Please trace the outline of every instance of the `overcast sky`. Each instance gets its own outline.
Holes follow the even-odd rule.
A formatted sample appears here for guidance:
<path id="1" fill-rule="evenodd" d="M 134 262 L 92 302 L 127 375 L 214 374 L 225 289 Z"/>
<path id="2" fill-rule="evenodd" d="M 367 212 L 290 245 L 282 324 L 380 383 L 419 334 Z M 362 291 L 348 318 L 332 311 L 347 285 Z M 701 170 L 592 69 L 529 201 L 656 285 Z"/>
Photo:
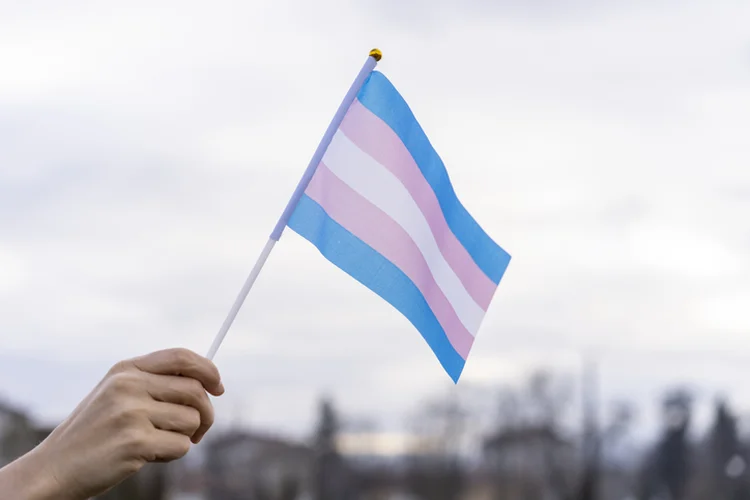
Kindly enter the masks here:
<path id="1" fill-rule="evenodd" d="M 732 396 L 742 410 L 750 406 L 750 194 L 750 6 L 746 1 L 444 0 L 201 2 L 191 0 L 104 2 L 0 1 L 0 393 L 50 422 L 63 417 L 117 359 L 179 345 L 205 353 L 348 86 L 374 45 L 385 52 L 380 67 L 409 103 L 446 164 L 459 197 L 487 232 L 513 256 L 466 366 L 461 384 L 513 381 L 540 363 L 576 373 L 583 351 L 600 352 L 604 398 L 629 396 L 653 414 L 654 398 L 669 382 L 688 382 L 708 399 L 718 389 Z M 216 360 L 227 382 L 227 396 L 216 403 L 220 420 L 229 421 L 241 411 L 244 421 L 297 434 L 307 429 L 318 392 L 332 393 L 346 413 L 397 422 L 419 399 L 451 383 L 418 333 L 389 305 L 323 259 L 310 244 L 288 230 L 271 257 Z"/>

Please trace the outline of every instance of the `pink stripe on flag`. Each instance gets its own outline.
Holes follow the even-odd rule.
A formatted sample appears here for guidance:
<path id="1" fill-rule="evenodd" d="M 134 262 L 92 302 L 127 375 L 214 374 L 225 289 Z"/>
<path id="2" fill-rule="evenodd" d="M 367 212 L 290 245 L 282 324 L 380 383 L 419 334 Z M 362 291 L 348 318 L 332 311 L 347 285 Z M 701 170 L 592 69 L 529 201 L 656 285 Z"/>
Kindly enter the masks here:
<path id="1" fill-rule="evenodd" d="M 486 311 L 497 287 L 482 271 L 450 229 L 445 219 L 437 197 L 408 150 L 394 131 L 381 119 L 370 111 L 355 99 L 339 129 L 364 152 L 384 166 L 396 176 L 408 190 L 428 222 L 442 254 L 470 295 L 481 308 Z"/>
<path id="2" fill-rule="evenodd" d="M 394 264 L 411 280 L 420 291 L 445 332 L 451 344 L 462 358 L 466 359 L 473 343 L 474 338 L 463 325 L 447 298 L 437 284 L 424 257 L 415 243 L 402 227 L 381 210 L 353 190 L 321 163 L 306 190 L 306 194 L 320 205 L 332 219 Z"/>

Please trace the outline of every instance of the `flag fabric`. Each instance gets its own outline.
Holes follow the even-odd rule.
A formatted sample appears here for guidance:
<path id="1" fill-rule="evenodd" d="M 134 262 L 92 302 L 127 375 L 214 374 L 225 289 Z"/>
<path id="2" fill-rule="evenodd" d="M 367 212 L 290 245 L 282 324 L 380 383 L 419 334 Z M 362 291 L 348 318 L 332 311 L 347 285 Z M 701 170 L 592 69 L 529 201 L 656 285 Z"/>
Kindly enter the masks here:
<path id="1" fill-rule="evenodd" d="M 288 227 L 312 243 L 324 257 L 387 301 L 407 318 L 420 333 L 454 382 L 458 381 L 481 323 L 497 287 L 510 261 L 510 256 L 486 234 L 457 198 L 444 165 L 402 96 L 382 73 L 373 71 L 364 83 L 326 150 L 310 182 L 288 221 Z"/>

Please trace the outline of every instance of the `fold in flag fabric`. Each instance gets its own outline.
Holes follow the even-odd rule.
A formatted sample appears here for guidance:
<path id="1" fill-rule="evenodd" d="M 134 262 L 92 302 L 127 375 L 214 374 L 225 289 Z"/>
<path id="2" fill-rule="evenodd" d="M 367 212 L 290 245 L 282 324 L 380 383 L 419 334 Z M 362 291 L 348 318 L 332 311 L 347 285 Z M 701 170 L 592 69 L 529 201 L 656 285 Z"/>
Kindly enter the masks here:
<path id="1" fill-rule="evenodd" d="M 510 261 L 510 256 L 486 234 L 457 198 L 444 165 L 401 95 L 382 73 L 374 71 L 363 85 L 334 136 L 288 223 L 288 227 L 309 241 L 332 263 L 376 293 L 403 314 L 418 330 L 454 382 L 458 382 L 478 330 L 497 287 Z"/>

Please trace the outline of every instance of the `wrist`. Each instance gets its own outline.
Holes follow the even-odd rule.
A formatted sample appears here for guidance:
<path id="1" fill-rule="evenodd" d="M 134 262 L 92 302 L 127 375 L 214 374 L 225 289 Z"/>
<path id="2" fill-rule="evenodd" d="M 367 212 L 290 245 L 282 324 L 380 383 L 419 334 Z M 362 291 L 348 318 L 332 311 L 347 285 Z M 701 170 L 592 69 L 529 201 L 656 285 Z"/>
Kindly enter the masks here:
<path id="1" fill-rule="evenodd" d="M 14 498 L 26 500 L 74 500 L 55 476 L 50 466 L 44 458 L 42 449 L 36 448 L 0 470 L 0 498 Z"/>

